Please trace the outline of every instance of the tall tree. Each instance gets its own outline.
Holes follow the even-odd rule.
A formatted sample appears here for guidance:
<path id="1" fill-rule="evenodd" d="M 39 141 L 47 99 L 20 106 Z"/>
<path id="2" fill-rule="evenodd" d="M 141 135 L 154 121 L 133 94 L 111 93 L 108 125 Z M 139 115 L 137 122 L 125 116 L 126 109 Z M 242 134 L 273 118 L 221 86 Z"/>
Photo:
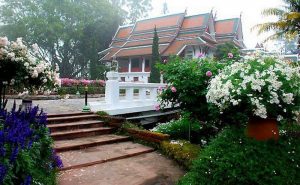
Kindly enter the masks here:
<path id="1" fill-rule="evenodd" d="M 123 21 L 120 8 L 111 4 L 108 0 L 30 0 L 23 1 L 17 0 L 0 0 L 1 3 L 0 20 L 4 25 L 1 27 L 0 34 L 6 35 L 11 39 L 21 37 L 30 44 L 36 43 L 40 46 L 40 51 L 44 58 L 53 64 L 56 63 L 60 66 L 61 77 L 69 77 L 88 76 L 89 72 L 88 69 L 89 63 L 92 67 L 98 60 L 97 52 L 106 48 L 110 42 L 115 30 Z"/>
<path id="2" fill-rule="evenodd" d="M 270 36 L 265 40 L 268 40 L 282 38 L 292 39 L 297 37 L 300 33 L 300 0 L 283 0 L 285 4 L 285 5 L 279 8 L 272 8 L 266 9 L 261 13 L 265 16 L 274 16 L 278 17 L 278 21 L 265 23 L 256 25 L 251 29 L 258 29 L 258 34 L 265 33 L 263 32 L 275 31 L 275 34 L 274 34 Z M 300 39 L 298 36 L 298 49 L 300 46 Z"/>
<path id="3" fill-rule="evenodd" d="M 152 3 L 151 5 L 152 0 L 126 0 L 126 4 L 127 8 L 129 11 L 128 17 L 127 18 L 130 23 L 135 23 L 138 19 L 143 18 L 147 16 L 149 11 L 152 10 Z"/>
<path id="4" fill-rule="evenodd" d="M 154 29 L 154 33 L 152 49 L 152 59 L 151 66 L 150 79 L 150 83 L 159 83 L 160 81 L 160 71 L 157 69 L 156 64 L 160 62 L 161 58 L 159 52 L 159 38 L 157 33 L 156 26 Z"/>
<path id="5" fill-rule="evenodd" d="M 166 0 L 165 0 L 163 4 L 162 13 L 163 15 L 164 13 L 164 15 L 169 13 L 168 6 Z"/>

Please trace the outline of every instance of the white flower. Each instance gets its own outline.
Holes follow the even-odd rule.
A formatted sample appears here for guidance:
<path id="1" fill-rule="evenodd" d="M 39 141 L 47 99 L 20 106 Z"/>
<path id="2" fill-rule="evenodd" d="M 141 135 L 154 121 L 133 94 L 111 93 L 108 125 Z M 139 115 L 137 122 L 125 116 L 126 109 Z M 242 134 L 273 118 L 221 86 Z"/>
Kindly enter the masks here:
<path id="1" fill-rule="evenodd" d="M 36 43 L 32 45 L 33 51 L 36 55 L 37 54 L 39 49 L 38 44 L 37 45 Z"/>
<path id="2" fill-rule="evenodd" d="M 279 121 L 283 120 L 283 117 L 280 115 L 277 116 L 277 121 Z"/>
<path id="3" fill-rule="evenodd" d="M 284 92 L 282 99 L 284 102 L 288 104 L 292 104 L 292 103 L 294 99 L 293 95 L 294 94 L 290 93 L 285 94 Z"/>
<path id="4" fill-rule="evenodd" d="M 43 79 L 43 83 L 47 83 L 47 79 Z"/>
<path id="5" fill-rule="evenodd" d="M 7 37 L 0 37 L 0 47 L 4 47 L 10 44 L 9 43 L 9 42 Z"/>
<path id="6" fill-rule="evenodd" d="M 37 78 L 38 77 L 38 73 L 37 70 L 34 70 L 31 75 L 32 78 Z"/>

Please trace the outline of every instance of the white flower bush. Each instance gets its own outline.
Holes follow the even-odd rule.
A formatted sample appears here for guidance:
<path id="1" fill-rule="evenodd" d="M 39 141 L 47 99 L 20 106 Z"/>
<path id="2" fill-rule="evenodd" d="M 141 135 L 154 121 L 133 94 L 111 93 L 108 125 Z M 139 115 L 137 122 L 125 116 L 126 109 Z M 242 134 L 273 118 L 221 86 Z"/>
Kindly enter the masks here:
<path id="1" fill-rule="evenodd" d="M 2 81 L 6 81 L 15 87 L 23 90 L 24 88 L 31 91 L 36 90 L 45 91 L 51 89 L 60 85 L 59 72 L 58 74 L 59 69 L 57 65 L 54 70 L 51 64 L 41 59 L 38 53 L 38 45 L 34 43 L 30 49 L 23 42 L 22 38 L 19 38 L 15 41 L 10 41 L 5 37 L 0 37 L 0 66 L 1 70 L 0 79 Z"/>
<path id="2" fill-rule="evenodd" d="M 268 57 L 255 57 L 253 58 L 247 58 L 242 62 L 236 62 L 222 70 L 215 78 L 211 80 L 206 97 L 208 102 L 215 104 L 219 109 L 221 113 L 227 113 L 231 111 L 237 111 L 242 112 L 249 117 L 272 118 L 276 118 L 280 120 L 284 118 L 295 118 L 295 114 L 300 110 L 300 67 L 295 65 L 289 64 L 281 59 Z"/>

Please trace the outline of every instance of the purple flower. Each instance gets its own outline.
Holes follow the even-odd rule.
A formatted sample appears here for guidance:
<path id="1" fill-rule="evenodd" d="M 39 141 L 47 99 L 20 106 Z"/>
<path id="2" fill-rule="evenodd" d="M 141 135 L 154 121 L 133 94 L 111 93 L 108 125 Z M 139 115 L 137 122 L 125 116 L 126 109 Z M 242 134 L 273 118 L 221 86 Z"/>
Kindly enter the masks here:
<path id="1" fill-rule="evenodd" d="M 228 53 L 228 58 L 233 58 L 235 56 L 231 53 Z"/>
<path id="2" fill-rule="evenodd" d="M 198 58 L 204 58 L 205 56 L 205 54 L 203 53 L 199 53 Z"/>
<path id="3" fill-rule="evenodd" d="M 177 89 L 173 86 L 172 85 L 171 90 L 174 94 L 175 93 L 177 92 Z"/>
<path id="4" fill-rule="evenodd" d="M 154 106 L 155 110 L 158 111 L 161 109 L 160 105 L 158 104 Z"/>
<path id="5" fill-rule="evenodd" d="M 206 74 L 207 77 L 211 77 L 212 76 L 212 72 L 211 71 L 207 71 Z"/>
<path id="6" fill-rule="evenodd" d="M 53 149 L 52 151 L 52 157 L 53 161 L 52 166 L 54 168 L 63 168 L 63 163 L 60 157 L 61 156 L 56 155 L 56 153 Z"/>
<path id="7" fill-rule="evenodd" d="M 7 171 L 7 167 L 2 164 L 0 164 L 0 184 L 2 184 L 6 175 Z"/>
<path id="8" fill-rule="evenodd" d="M 25 180 L 24 183 L 20 184 L 23 185 L 30 185 L 32 181 L 32 177 L 29 175 L 28 175 Z"/>

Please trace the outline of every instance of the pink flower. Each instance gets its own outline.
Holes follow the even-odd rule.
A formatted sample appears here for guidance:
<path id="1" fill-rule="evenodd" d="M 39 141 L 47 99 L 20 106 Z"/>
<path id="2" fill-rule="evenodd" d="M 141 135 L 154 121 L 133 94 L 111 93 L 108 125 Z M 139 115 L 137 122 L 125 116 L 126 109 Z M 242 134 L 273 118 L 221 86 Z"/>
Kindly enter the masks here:
<path id="1" fill-rule="evenodd" d="M 175 93 L 177 92 L 177 89 L 173 86 L 172 85 L 171 90 L 174 94 Z"/>
<path id="2" fill-rule="evenodd" d="M 80 81 L 82 82 L 81 83 L 84 85 L 88 85 L 92 82 L 89 80 L 84 79 Z"/>
<path id="3" fill-rule="evenodd" d="M 232 53 L 228 53 L 228 58 L 233 58 L 233 54 Z"/>
<path id="4" fill-rule="evenodd" d="M 160 86 L 158 88 L 159 91 L 162 91 L 163 88 Z"/>
<path id="5" fill-rule="evenodd" d="M 160 105 L 158 104 L 154 106 L 155 110 L 158 111 L 161 109 Z"/>
<path id="6" fill-rule="evenodd" d="M 198 58 L 202 58 L 206 56 L 205 55 L 204 53 L 200 53 L 198 56 Z"/>
<path id="7" fill-rule="evenodd" d="M 212 76 L 212 72 L 211 71 L 207 71 L 206 74 L 207 77 L 211 77 Z"/>
<path id="8" fill-rule="evenodd" d="M 163 62 L 165 64 L 168 62 L 167 59 L 164 59 Z"/>

